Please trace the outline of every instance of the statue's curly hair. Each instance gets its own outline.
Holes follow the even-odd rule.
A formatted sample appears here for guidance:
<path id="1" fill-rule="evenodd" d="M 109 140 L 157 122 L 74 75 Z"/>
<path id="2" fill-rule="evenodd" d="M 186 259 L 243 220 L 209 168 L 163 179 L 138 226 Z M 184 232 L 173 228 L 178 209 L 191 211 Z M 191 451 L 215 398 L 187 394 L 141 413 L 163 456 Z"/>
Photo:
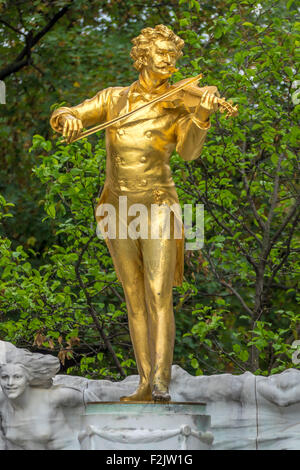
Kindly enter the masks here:
<path id="1" fill-rule="evenodd" d="M 171 41 L 174 43 L 177 49 L 177 60 L 182 54 L 182 49 L 184 46 L 184 41 L 179 37 L 169 28 L 164 25 L 158 25 L 154 28 L 148 27 L 142 30 L 140 35 L 132 40 L 132 42 L 134 45 L 131 51 L 130 55 L 134 61 L 134 66 L 139 72 L 145 64 L 145 60 L 147 57 L 149 49 L 154 40 L 161 39 Z"/>

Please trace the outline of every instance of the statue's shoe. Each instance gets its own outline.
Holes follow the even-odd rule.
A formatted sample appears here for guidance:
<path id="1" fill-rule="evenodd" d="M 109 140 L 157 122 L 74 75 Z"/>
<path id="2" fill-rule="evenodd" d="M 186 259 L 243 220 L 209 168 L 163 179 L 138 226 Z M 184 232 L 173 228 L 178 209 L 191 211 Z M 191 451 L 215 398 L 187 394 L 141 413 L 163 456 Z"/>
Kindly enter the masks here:
<path id="1" fill-rule="evenodd" d="M 162 388 L 158 386 L 154 386 L 152 392 L 152 400 L 156 402 L 170 402 L 171 398 L 170 394 L 169 393 L 168 388 Z"/>
<path id="2" fill-rule="evenodd" d="M 129 402 L 148 401 L 152 401 L 152 395 L 151 391 L 150 384 L 141 384 L 136 391 L 132 394 L 128 396 L 124 396 L 120 397 L 120 401 L 123 402 Z"/>

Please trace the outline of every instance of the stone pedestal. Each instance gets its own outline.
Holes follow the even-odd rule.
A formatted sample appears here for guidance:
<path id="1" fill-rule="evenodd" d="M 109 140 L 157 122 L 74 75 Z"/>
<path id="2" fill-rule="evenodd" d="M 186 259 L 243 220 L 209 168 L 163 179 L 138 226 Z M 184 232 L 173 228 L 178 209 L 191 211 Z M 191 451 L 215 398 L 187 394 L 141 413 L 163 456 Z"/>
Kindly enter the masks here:
<path id="1" fill-rule="evenodd" d="M 167 404 L 163 404 L 151 402 L 127 403 L 112 402 L 96 402 L 87 404 L 79 436 L 81 450 L 210 450 L 214 438 L 210 430 L 210 417 L 206 412 L 206 405 L 201 403 L 172 402 Z"/>

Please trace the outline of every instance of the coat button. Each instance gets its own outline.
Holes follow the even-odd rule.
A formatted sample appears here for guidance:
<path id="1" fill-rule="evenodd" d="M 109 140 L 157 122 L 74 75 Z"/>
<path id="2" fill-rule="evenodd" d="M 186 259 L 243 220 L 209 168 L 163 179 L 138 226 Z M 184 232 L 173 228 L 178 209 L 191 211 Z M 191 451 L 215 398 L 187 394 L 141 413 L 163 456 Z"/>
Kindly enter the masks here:
<path id="1" fill-rule="evenodd" d="M 141 183 L 143 186 L 147 185 L 147 180 L 146 179 L 142 179 Z"/>
<path id="2" fill-rule="evenodd" d="M 141 157 L 140 161 L 143 163 L 147 161 L 145 160 L 147 160 L 145 156 Z"/>
<path id="3" fill-rule="evenodd" d="M 145 135 L 147 138 L 151 138 L 152 136 L 152 132 L 151 131 L 147 131 L 145 134 Z"/>
<path id="4" fill-rule="evenodd" d="M 119 136 L 121 136 L 125 134 L 125 130 L 123 129 L 119 129 L 117 132 Z"/>

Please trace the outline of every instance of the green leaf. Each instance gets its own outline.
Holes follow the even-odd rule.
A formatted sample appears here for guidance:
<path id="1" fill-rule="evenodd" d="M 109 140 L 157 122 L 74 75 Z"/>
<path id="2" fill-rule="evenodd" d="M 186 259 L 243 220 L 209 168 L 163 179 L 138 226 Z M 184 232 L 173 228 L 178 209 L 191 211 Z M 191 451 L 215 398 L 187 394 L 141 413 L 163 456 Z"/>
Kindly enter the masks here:
<path id="1" fill-rule="evenodd" d="M 52 204 L 50 204 L 46 209 L 47 214 L 52 218 L 54 219 L 56 215 L 56 208 L 54 203 Z"/>

